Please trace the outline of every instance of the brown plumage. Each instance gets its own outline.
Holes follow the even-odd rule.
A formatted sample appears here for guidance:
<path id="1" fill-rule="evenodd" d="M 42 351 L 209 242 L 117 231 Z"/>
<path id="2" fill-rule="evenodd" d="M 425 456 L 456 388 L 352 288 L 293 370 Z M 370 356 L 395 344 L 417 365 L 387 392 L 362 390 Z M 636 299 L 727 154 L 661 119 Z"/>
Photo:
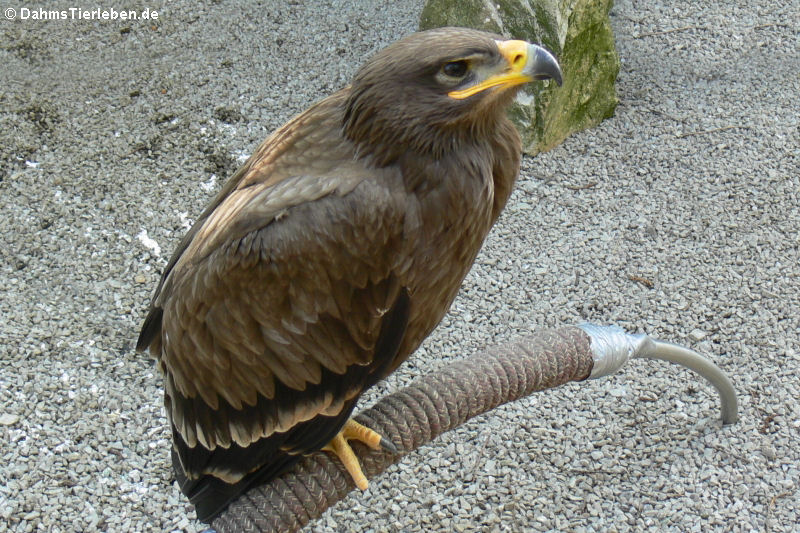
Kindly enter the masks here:
<path id="1" fill-rule="evenodd" d="M 175 469 L 182 489 L 196 505 L 200 519 L 209 520 L 245 488 L 280 474 L 304 453 L 320 449 L 339 432 L 363 391 L 396 369 L 437 325 L 450 306 L 481 245 L 508 198 L 518 171 L 521 140 L 503 112 L 521 82 L 560 76 L 555 60 L 539 47 L 472 30 L 445 28 L 412 35 L 383 50 L 361 68 L 351 85 L 309 108 L 270 136 L 226 184 L 183 239 L 164 272 L 136 347 L 152 350 L 165 375 L 165 406 L 173 428 Z"/>

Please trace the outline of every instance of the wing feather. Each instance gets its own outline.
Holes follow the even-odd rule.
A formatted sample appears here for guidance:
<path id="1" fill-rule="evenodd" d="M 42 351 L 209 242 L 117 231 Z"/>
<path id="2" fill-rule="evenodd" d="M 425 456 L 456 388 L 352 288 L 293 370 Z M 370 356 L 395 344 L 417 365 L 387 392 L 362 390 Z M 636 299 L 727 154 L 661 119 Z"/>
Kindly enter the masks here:
<path id="1" fill-rule="evenodd" d="M 387 244 L 401 238 L 403 207 L 391 189 L 401 181 L 390 169 L 376 175 L 361 168 L 361 183 L 341 196 L 333 193 L 289 207 L 281 219 L 258 225 L 249 203 L 236 198 L 237 215 L 226 220 L 227 232 L 219 228 L 197 233 L 196 240 L 186 247 L 187 257 L 177 261 L 158 300 L 164 303 L 161 358 L 174 383 L 174 393 L 201 400 L 210 410 L 219 411 L 224 403 L 236 410 L 263 404 L 259 399 L 276 402 L 278 408 L 271 416 L 253 412 L 251 421 L 212 416 L 194 417 L 196 423 L 176 426 L 187 442 L 201 440 L 205 446 L 214 441 L 225 447 L 233 430 L 236 443 L 262 437 L 267 427 L 286 429 L 317 414 L 334 411 L 333 404 L 348 400 L 339 398 L 301 402 L 303 409 L 276 395 L 276 384 L 301 392 L 323 382 L 323 369 L 343 376 L 351 365 L 367 366 L 372 363 L 384 313 L 392 306 L 400 288 L 394 272 L 397 262 Z M 179 419 L 182 402 L 172 402 L 172 419 Z M 330 191 L 336 186 L 308 186 L 301 190 Z M 243 225 L 253 229 L 250 233 L 239 235 Z M 317 181 L 332 180 L 327 176 L 316 176 Z M 368 203 L 352 196 L 368 196 Z M 222 424 L 228 425 L 228 431 L 219 431 Z M 305 177 L 297 182 L 303 184 L 311 178 Z M 200 440 L 196 434 L 208 433 Z M 369 226 L 370 230 L 353 229 Z"/>

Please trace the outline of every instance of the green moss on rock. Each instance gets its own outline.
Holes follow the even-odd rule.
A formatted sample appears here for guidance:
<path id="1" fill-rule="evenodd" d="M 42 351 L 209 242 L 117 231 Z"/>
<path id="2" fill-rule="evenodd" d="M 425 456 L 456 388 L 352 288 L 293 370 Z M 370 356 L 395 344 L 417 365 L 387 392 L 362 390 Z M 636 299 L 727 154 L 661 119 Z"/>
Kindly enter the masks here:
<path id="1" fill-rule="evenodd" d="M 553 52 L 559 60 L 564 76 L 564 85 L 559 88 L 552 82 L 528 84 L 510 111 L 510 116 L 521 132 L 525 153 L 533 154 L 553 148 L 562 142 L 570 134 L 593 126 L 612 115 L 618 102 L 615 92 L 615 83 L 619 68 L 619 62 L 608 17 L 612 0 L 449 0 L 429 0 L 421 13 L 420 30 L 448 26 L 469 27 L 499 33 L 510 38 L 517 38 L 540 43 Z"/>

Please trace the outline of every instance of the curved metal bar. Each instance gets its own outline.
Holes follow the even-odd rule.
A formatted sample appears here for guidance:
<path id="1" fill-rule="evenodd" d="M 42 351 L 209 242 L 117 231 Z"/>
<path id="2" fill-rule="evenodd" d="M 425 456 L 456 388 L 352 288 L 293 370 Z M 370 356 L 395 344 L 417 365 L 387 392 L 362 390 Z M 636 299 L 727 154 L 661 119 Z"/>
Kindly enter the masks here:
<path id="1" fill-rule="evenodd" d="M 738 420 L 738 405 L 735 391 L 729 378 L 712 362 L 696 352 L 682 346 L 655 340 L 643 334 L 631 334 L 616 326 L 607 326 L 585 323 L 578 326 L 590 336 L 594 362 L 591 377 L 592 379 L 614 374 L 632 358 L 658 359 L 677 363 L 694 371 L 706 379 L 717 389 L 720 398 L 722 423 L 726 425 L 734 423 Z"/>
<path id="2" fill-rule="evenodd" d="M 638 358 L 657 359 L 677 363 L 692 370 L 702 376 L 715 387 L 719 394 L 721 407 L 721 417 L 724 425 L 735 423 L 738 419 L 738 404 L 735 390 L 731 381 L 717 365 L 701 355 L 685 347 L 648 338 L 648 342 L 644 343 L 643 347 L 633 357 Z"/>

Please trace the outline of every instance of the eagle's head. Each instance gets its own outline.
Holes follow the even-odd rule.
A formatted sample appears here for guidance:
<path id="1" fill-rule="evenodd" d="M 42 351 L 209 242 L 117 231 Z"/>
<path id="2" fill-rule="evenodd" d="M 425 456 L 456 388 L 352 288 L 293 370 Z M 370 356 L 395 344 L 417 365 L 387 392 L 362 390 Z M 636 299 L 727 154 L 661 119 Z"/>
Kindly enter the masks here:
<path id="1" fill-rule="evenodd" d="M 497 35 L 471 29 L 447 27 L 413 34 L 385 48 L 365 63 L 354 77 L 345 109 L 343 125 L 346 136 L 360 146 L 360 155 L 373 155 L 379 165 L 389 164 L 402 151 L 412 151 L 424 154 L 442 155 L 467 136 L 474 137 L 491 133 L 522 84 L 537 80 L 554 79 L 560 86 L 562 74 L 557 61 L 548 51 L 537 45 L 518 40 L 507 40 Z"/>

